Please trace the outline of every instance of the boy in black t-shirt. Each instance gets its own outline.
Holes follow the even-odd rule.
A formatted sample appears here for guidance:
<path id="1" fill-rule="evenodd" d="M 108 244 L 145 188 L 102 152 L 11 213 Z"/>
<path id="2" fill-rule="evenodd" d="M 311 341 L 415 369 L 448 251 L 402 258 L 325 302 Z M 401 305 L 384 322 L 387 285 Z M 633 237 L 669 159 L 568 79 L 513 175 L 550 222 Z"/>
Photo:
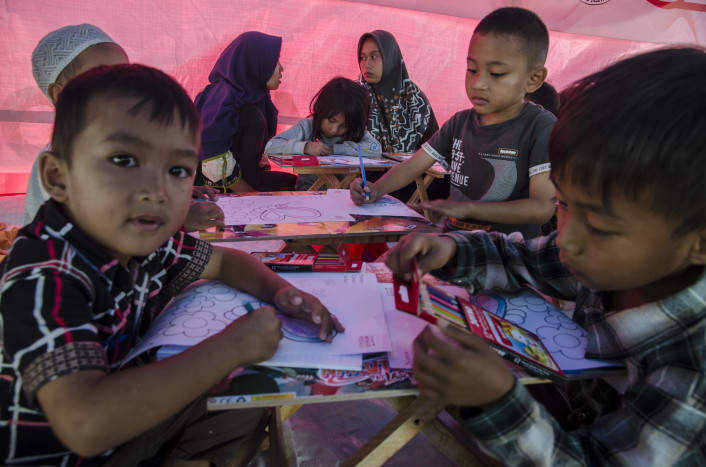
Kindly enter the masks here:
<path id="1" fill-rule="evenodd" d="M 420 203 L 419 208 L 434 210 L 447 216 L 446 229 L 490 230 L 508 233 L 519 231 L 527 238 L 538 236 L 541 223 L 548 221 L 555 209 L 554 191 L 550 181 L 547 145 L 555 117 L 540 107 L 524 101 L 525 94 L 537 90 L 545 80 L 547 71 L 544 65 L 548 48 L 548 32 L 538 15 L 525 9 L 512 7 L 499 9 L 486 16 L 476 27 L 469 46 L 466 77 L 466 91 L 473 108 L 456 114 L 409 160 L 393 168 L 376 183 L 368 183 L 364 189 L 361 181 L 357 180 L 350 186 L 351 198 L 357 204 L 364 204 L 366 192 L 372 201 L 409 183 L 438 161 L 450 172 L 450 199 Z"/>

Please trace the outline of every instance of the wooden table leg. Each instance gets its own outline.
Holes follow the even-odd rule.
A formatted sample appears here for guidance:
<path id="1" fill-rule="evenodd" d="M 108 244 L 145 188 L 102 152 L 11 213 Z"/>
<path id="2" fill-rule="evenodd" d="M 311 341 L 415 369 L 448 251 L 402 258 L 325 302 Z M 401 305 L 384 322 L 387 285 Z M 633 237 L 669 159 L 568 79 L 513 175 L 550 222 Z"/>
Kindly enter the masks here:
<path id="1" fill-rule="evenodd" d="M 417 188 L 414 194 L 409 199 L 408 203 L 425 202 L 429 201 L 427 190 L 430 185 L 434 179 L 433 177 L 427 174 L 425 174 L 415 178 L 415 183 Z M 426 208 L 423 211 L 423 215 L 432 222 L 436 222 L 432 218 L 437 216 Z"/>
<path id="2" fill-rule="evenodd" d="M 268 426 L 269 438 L 269 445 L 268 454 L 270 465 L 276 466 L 283 465 L 287 465 L 286 460 L 286 456 L 282 442 L 283 442 L 282 423 L 283 421 L 281 407 L 270 407 L 271 413 Z"/>
<path id="3" fill-rule="evenodd" d="M 337 188 L 339 184 L 339 181 L 335 174 L 329 174 L 321 173 L 320 175 L 319 173 L 319 178 L 323 181 L 327 188 Z"/>
<path id="4" fill-rule="evenodd" d="M 444 409 L 445 405 L 429 401 L 423 398 L 418 397 L 401 410 L 395 418 L 390 422 L 350 458 L 341 465 L 346 466 L 380 466 L 418 433 Z"/>
<path id="5" fill-rule="evenodd" d="M 325 185 L 324 179 L 323 181 L 321 177 L 320 174 L 318 179 L 311 185 L 307 191 L 319 191 L 321 187 Z"/>
<path id="6" fill-rule="evenodd" d="M 359 176 L 359 172 L 350 172 L 341 180 L 339 184 L 336 188 L 345 189 L 349 188 L 351 183 Z"/>

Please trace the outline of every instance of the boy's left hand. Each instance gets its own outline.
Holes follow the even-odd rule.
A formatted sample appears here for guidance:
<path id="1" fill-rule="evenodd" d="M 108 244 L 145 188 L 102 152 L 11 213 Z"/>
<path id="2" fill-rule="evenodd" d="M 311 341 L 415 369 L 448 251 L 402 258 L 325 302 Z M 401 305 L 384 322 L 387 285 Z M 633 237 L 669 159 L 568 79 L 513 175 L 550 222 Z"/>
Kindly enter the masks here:
<path id="1" fill-rule="evenodd" d="M 442 328 L 435 326 L 427 326 L 415 339 L 413 348 L 414 354 L 413 368 L 421 395 L 452 405 L 487 408 L 507 394 L 513 387 L 515 378 L 508 368 L 504 360 L 480 337 L 461 330 L 451 325 L 447 325 Z"/>
<path id="2" fill-rule="evenodd" d="M 344 332 L 345 328 L 340 324 L 336 317 L 330 314 L 325 306 L 315 297 L 292 286 L 279 289 L 275 295 L 274 301 L 275 307 L 288 316 L 317 324 L 320 326 L 319 331 L 319 338 L 327 342 L 331 342 L 333 337 L 332 329 L 338 332 Z"/>
<path id="3" fill-rule="evenodd" d="M 471 202 L 467 202 L 444 199 L 431 200 L 431 201 L 415 203 L 408 203 L 410 207 L 418 212 L 423 212 L 424 209 L 440 213 L 446 216 L 461 219 L 469 217 L 474 217 L 469 213 L 469 209 L 471 206 Z"/>

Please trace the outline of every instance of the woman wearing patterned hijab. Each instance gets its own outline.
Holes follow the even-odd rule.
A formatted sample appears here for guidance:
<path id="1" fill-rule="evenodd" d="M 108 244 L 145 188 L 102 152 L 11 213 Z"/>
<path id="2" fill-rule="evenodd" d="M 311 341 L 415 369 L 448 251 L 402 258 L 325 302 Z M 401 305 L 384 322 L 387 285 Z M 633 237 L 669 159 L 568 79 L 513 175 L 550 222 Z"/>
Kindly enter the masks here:
<path id="1" fill-rule="evenodd" d="M 358 59 L 361 72 L 360 81 L 368 90 L 371 98 L 371 112 L 369 118 L 369 131 L 381 143 L 383 152 L 401 152 L 410 153 L 415 151 L 437 131 L 439 127 L 428 99 L 415 83 L 410 80 L 400 49 L 393 35 L 383 30 L 376 30 L 362 35 L 358 44 Z"/>
<path id="2" fill-rule="evenodd" d="M 271 99 L 270 91 L 279 88 L 283 68 L 279 62 L 282 38 L 250 30 L 238 36 L 221 54 L 209 75 L 209 84 L 196 96 L 195 103 L 200 113 L 203 125 L 199 172 L 195 184 L 214 187 L 224 191 L 293 191 L 297 175 L 267 170 L 259 166 L 265 144 L 276 132 L 278 111 Z"/>

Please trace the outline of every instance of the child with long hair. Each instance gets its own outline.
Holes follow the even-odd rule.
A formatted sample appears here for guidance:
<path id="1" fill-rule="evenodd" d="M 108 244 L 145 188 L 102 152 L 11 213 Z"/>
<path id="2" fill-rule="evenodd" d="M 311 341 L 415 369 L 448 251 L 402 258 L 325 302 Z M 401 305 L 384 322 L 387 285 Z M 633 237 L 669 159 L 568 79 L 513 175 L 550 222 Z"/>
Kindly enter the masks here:
<path id="1" fill-rule="evenodd" d="M 265 146 L 265 155 L 284 154 L 302 154 L 320 156 L 335 154 L 357 156 L 359 145 L 363 157 L 374 158 L 381 158 L 381 145 L 365 128 L 370 108 L 367 91 L 360 84 L 343 77 L 335 77 L 325 84 L 312 99 L 310 105 L 310 116 L 301 120 L 289 129 L 273 137 Z M 302 175 L 299 179 L 296 189 L 305 190 L 316 180 L 316 176 Z"/>

